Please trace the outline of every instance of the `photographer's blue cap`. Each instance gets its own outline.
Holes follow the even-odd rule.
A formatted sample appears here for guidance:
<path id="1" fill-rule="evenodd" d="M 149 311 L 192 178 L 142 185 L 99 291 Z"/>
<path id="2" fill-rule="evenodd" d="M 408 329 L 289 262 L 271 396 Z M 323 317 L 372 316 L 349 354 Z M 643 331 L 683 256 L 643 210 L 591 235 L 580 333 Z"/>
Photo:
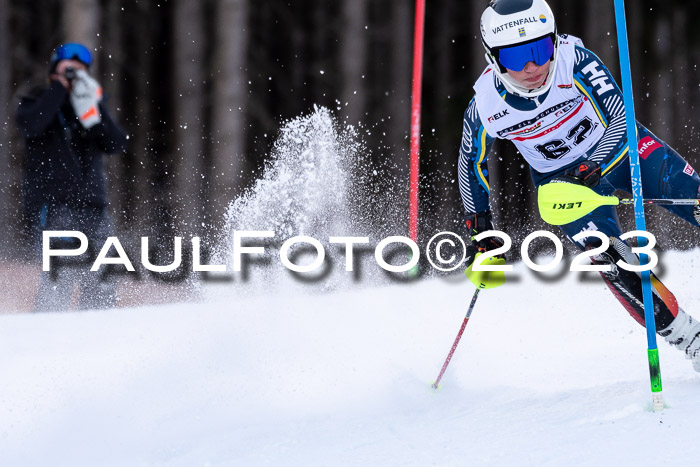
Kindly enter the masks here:
<path id="1" fill-rule="evenodd" d="M 71 59 L 79 61 L 88 67 L 92 64 L 92 58 L 90 52 L 85 46 L 79 43 L 67 43 L 58 46 L 53 52 L 50 59 L 50 72 L 54 71 L 58 62 L 62 60 L 66 60 Z"/>

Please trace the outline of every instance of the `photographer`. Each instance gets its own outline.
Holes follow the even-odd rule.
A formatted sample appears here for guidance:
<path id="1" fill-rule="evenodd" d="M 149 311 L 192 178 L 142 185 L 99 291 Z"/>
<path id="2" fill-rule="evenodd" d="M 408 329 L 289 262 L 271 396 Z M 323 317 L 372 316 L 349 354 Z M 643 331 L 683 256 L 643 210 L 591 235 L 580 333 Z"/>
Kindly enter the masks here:
<path id="1" fill-rule="evenodd" d="M 16 121 L 25 139 L 26 146 L 25 173 L 23 184 L 26 221 L 31 230 L 33 243 L 37 252 L 41 252 L 42 230 L 79 230 L 87 236 L 91 247 L 100 247 L 108 236 L 113 235 L 112 221 L 108 213 L 104 172 L 102 167 L 104 154 L 118 153 L 125 149 L 127 137 L 110 116 L 102 101 L 102 88 L 88 73 L 93 59 L 88 49 L 81 44 L 67 43 L 56 48 L 50 59 L 49 84 L 37 87 L 20 99 Z M 52 264 L 52 272 L 43 272 L 34 311 L 57 311 L 69 308 L 75 283 L 81 284 L 79 308 L 101 308 L 113 306 L 115 299 L 115 283 L 83 265 L 77 270 Z M 56 245 L 55 248 L 71 248 L 71 245 Z"/>

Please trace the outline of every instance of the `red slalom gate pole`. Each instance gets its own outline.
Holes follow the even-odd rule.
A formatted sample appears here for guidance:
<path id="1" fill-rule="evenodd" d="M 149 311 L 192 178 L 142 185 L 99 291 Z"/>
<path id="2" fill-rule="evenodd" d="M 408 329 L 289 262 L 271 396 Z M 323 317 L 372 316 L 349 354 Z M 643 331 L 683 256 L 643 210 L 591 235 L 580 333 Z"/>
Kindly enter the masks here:
<path id="1" fill-rule="evenodd" d="M 432 385 L 432 389 L 438 389 L 439 383 L 445 372 L 451 360 L 460 341 L 474 307 L 480 291 L 482 288 L 478 286 L 473 296 L 468 310 L 460 329 L 448 355 L 436 380 Z"/>
<path id="2" fill-rule="evenodd" d="M 418 237 L 418 210 L 419 162 L 421 115 L 421 101 L 424 33 L 425 5 L 425 0 L 416 0 L 415 15 L 414 44 L 414 55 L 412 79 L 411 137 L 410 144 L 410 169 L 409 192 L 409 237 L 416 242 Z"/>

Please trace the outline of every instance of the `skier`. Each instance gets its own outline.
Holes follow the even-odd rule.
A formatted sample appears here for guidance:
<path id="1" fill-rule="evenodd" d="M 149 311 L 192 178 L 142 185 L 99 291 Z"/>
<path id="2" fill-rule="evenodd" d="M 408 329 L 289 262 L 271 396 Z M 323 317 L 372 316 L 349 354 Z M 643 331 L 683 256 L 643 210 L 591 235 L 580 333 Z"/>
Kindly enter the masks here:
<path id="1" fill-rule="evenodd" d="M 122 152 L 126 146 L 126 135 L 113 120 L 102 102 L 102 89 L 94 78 L 88 74 L 92 59 L 89 49 L 80 44 L 68 43 L 57 47 L 50 58 L 48 85 L 38 86 L 20 100 L 15 121 L 25 137 L 26 153 L 23 189 L 25 204 L 25 217 L 30 227 L 36 251 L 41 251 L 42 230 L 78 230 L 86 235 L 91 247 L 102 245 L 113 232 L 112 222 L 106 208 L 107 200 L 102 161 L 104 154 Z M 115 280 L 100 280 L 100 273 L 87 271 L 78 272 L 52 265 L 52 273 L 43 272 L 34 311 L 56 311 L 68 308 L 72 299 L 74 283 L 79 282 L 81 286 L 79 308 L 102 308 L 112 306 L 115 300 Z M 76 248 L 65 243 L 53 248 Z"/>
<path id="2" fill-rule="evenodd" d="M 494 228 L 489 203 L 489 182 L 486 160 L 495 138 L 511 140 L 528 163 L 536 188 L 557 179 L 583 185 L 602 195 L 612 195 L 616 189 L 632 192 L 626 132 L 625 111 L 621 92 L 607 68 L 594 53 L 584 48 L 580 38 L 557 33 L 555 18 L 545 0 L 492 0 L 481 16 L 481 36 L 488 65 L 474 85 L 475 95 L 465 111 L 458 166 L 460 194 L 466 211 L 466 225 L 470 237 Z M 610 237 L 611 245 L 607 252 L 592 256 L 593 263 L 612 265 L 611 272 L 600 272 L 607 286 L 630 314 L 643 325 L 644 315 L 640 274 L 618 268 L 615 263 L 621 259 L 631 265 L 639 262 L 627 243 L 619 239 L 622 232 L 615 206 L 603 206 L 573 222 L 559 227 L 570 240 L 581 231 L 596 230 Z M 700 198 L 700 178 L 690 165 L 676 152 L 642 125 L 637 123 L 643 193 L 652 198 Z M 700 373 L 700 323 L 681 309 L 672 295 L 652 273 L 655 321 L 658 334 L 692 360 L 694 369 Z M 674 214 L 695 226 L 700 226 L 700 206 L 664 206 Z M 468 246 L 467 264 L 472 264 L 476 252 L 490 250 L 503 245 L 497 238 L 491 237 Z M 600 245 L 600 239 L 589 237 L 574 243 L 583 251 Z"/>

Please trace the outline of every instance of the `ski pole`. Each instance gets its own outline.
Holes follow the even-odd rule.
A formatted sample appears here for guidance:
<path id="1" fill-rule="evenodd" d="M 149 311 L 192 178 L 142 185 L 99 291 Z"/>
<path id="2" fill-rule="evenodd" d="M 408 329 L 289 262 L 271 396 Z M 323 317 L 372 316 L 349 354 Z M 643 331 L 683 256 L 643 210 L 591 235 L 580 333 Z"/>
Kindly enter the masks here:
<path id="1" fill-rule="evenodd" d="M 685 205 L 696 206 L 700 204 L 700 199 L 656 199 L 644 198 L 642 200 L 642 204 L 649 205 Z M 632 199 L 619 199 L 620 204 L 633 204 L 636 202 Z"/>
<path id="2" fill-rule="evenodd" d="M 438 385 L 444 374 L 453 356 L 471 315 L 480 292 L 483 289 L 489 289 L 499 287 L 505 283 L 505 258 L 502 256 L 491 256 L 487 257 L 482 261 L 479 259 L 482 253 L 477 253 L 474 260 L 469 266 L 465 272 L 468 279 L 473 283 L 476 288 L 466 315 L 455 340 L 436 380 L 431 386 L 434 389 L 438 389 Z M 478 268 L 474 270 L 475 265 L 489 266 L 489 269 Z"/>
<path id="3" fill-rule="evenodd" d="M 432 385 L 432 389 L 438 389 L 438 385 L 444 374 L 449 364 L 461 338 L 463 334 L 471 314 L 474 308 L 477 299 L 479 294 L 483 287 L 477 287 L 473 296 L 469 307 L 465 317 L 455 340 L 451 348 L 439 374 L 436 380 Z"/>

